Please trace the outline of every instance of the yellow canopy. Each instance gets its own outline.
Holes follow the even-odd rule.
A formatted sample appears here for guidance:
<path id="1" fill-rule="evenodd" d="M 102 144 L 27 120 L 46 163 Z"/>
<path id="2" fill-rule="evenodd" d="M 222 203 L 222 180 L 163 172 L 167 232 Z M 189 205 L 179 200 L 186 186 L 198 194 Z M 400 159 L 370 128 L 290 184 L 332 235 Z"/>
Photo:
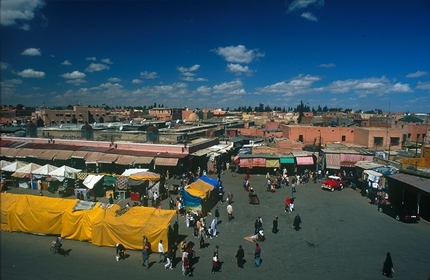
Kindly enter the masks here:
<path id="1" fill-rule="evenodd" d="M 159 181 L 160 179 L 160 175 L 156 173 L 150 172 L 140 172 L 132 174 L 128 177 L 131 179 L 141 181 L 147 180 L 152 181 Z"/>
<path id="2" fill-rule="evenodd" d="M 73 207 L 76 203 L 77 199 L 68 199 L 52 198 L 43 196 L 25 195 L 18 195 L 18 198 L 13 206 L 9 208 L 7 215 L 7 219 L 9 231 L 18 231 L 30 233 L 36 233 L 56 235 L 61 234 L 62 228 L 62 216 L 65 211 Z"/>
<path id="3" fill-rule="evenodd" d="M 1 217 L 0 215 L 1 229 L 3 231 L 9 231 L 9 229 L 7 219 L 8 212 L 11 207 L 13 207 L 17 200 L 19 196 L 14 194 L 8 193 L 0 193 L 0 199 Z"/>
<path id="4" fill-rule="evenodd" d="M 188 193 L 194 196 L 201 197 L 199 198 L 205 199 L 209 196 L 210 192 L 214 189 L 214 187 L 208 183 L 205 182 L 201 180 L 197 180 L 197 181 L 190 184 L 190 185 L 186 190 Z"/>

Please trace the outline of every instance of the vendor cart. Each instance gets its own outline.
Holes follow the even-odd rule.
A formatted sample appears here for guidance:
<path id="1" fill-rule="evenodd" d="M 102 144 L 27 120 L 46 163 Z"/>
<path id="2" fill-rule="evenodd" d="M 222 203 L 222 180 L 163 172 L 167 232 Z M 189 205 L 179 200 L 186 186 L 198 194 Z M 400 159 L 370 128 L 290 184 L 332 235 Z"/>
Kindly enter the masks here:
<path id="1" fill-rule="evenodd" d="M 252 188 L 250 188 L 249 193 L 249 203 L 252 204 L 259 204 L 259 199 L 257 195 Z"/>

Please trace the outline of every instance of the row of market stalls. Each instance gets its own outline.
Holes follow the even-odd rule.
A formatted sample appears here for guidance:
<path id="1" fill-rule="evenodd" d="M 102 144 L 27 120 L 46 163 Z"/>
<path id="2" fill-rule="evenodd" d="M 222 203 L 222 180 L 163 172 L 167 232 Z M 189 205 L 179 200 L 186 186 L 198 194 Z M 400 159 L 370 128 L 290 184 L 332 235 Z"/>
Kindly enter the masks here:
<path id="1" fill-rule="evenodd" d="M 175 215 L 175 211 L 157 209 L 150 207 L 132 207 L 122 215 L 117 215 L 120 206 L 116 204 L 110 205 L 101 203 L 87 202 L 75 199 L 52 198 L 41 196 L 0 193 L 1 214 L 0 218 L 2 231 L 21 232 L 61 236 L 67 239 L 86 241 L 98 246 L 114 246 L 119 242 L 129 249 L 138 250 L 142 249 L 144 236 L 146 237 L 152 248 L 157 248 L 158 241 L 163 240 L 167 245 L 170 222 Z"/>

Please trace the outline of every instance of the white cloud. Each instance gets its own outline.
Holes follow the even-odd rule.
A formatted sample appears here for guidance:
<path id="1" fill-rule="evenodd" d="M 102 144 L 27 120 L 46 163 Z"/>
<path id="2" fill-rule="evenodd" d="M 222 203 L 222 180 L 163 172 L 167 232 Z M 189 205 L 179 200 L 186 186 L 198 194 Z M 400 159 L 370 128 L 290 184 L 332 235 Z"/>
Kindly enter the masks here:
<path id="1" fill-rule="evenodd" d="M 178 77 L 182 80 L 191 82 L 196 81 L 207 81 L 207 79 L 205 78 L 194 78 L 195 75 L 196 77 L 196 73 L 193 72 L 197 71 L 200 67 L 199 63 L 194 65 L 188 68 L 180 66 L 177 67 L 177 69 L 180 73 L 180 77 Z"/>
<path id="2" fill-rule="evenodd" d="M 62 65 L 71 65 L 71 63 L 67 60 L 65 60 L 65 61 L 60 64 Z"/>
<path id="3" fill-rule="evenodd" d="M 81 79 L 86 77 L 86 74 L 78 71 L 74 71 L 70 73 L 66 73 L 61 75 L 60 76 L 67 79 Z"/>
<path id="4" fill-rule="evenodd" d="M 139 79 L 133 79 L 132 82 L 132 84 L 138 84 L 143 83 L 143 81 Z"/>
<path id="5" fill-rule="evenodd" d="M 104 64 L 98 63 L 92 63 L 84 70 L 87 72 L 96 72 L 104 70 L 107 70 L 111 67 Z"/>
<path id="6" fill-rule="evenodd" d="M 116 77 L 111 77 L 113 78 L 109 78 L 108 81 L 111 82 L 117 82 L 115 83 L 120 82 L 121 82 L 121 79 Z"/>
<path id="7" fill-rule="evenodd" d="M 18 79 L 9 79 L 11 80 L 6 80 L 1 82 L 2 87 L 15 87 L 20 84 L 22 84 L 22 80 Z"/>
<path id="8" fill-rule="evenodd" d="M 423 71 L 418 71 L 414 73 L 410 73 L 405 76 L 408 78 L 417 78 L 422 76 L 427 75 L 427 72 Z"/>
<path id="9" fill-rule="evenodd" d="M 71 79 L 66 81 L 66 83 L 72 84 L 76 86 L 78 86 L 82 84 L 82 83 L 86 83 L 87 81 L 83 79 L 78 78 L 76 79 Z"/>
<path id="10" fill-rule="evenodd" d="M 36 71 L 32 69 L 26 69 L 22 71 L 17 73 L 20 76 L 26 78 L 45 78 L 45 73 L 41 71 Z"/>
<path id="11" fill-rule="evenodd" d="M 108 89 L 112 89 L 114 88 L 119 89 L 123 88 L 123 86 L 117 83 L 113 84 L 109 82 L 107 83 L 101 84 L 97 87 L 95 87 L 91 88 L 91 90 Z"/>
<path id="12" fill-rule="evenodd" d="M 296 10 L 303 9 L 309 6 L 310 5 L 314 5 L 318 7 L 322 7 L 324 4 L 324 0 L 295 0 L 289 4 L 288 8 L 288 12 L 291 12 Z"/>
<path id="13" fill-rule="evenodd" d="M 141 77 L 142 77 L 146 79 L 153 79 L 158 78 L 158 76 L 157 72 L 151 72 L 145 71 L 140 73 Z"/>
<path id="14" fill-rule="evenodd" d="M 241 45 L 236 46 L 220 47 L 214 50 L 213 51 L 217 54 L 224 57 L 224 58 L 227 62 L 238 63 L 250 63 L 256 58 L 265 56 L 265 54 L 258 51 L 258 49 L 251 50 L 247 50 L 245 46 Z"/>
<path id="15" fill-rule="evenodd" d="M 308 75 L 305 76 L 301 75 L 293 78 L 288 81 L 279 82 L 256 90 L 260 93 L 268 93 L 283 94 L 287 96 L 292 96 L 298 94 L 303 94 L 308 93 L 313 91 L 312 87 L 311 89 L 312 84 L 322 79 L 321 77 Z"/>
<path id="16" fill-rule="evenodd" d="M 332 68 L 337 66 L 333 63 L 329 63 L 327 64 L 322 64 L 318 65 L 318 67 L 327 68 Z"/>
<path id="17" fill-rule="evenodd" d="M 227 71 L 230 72 L 231 72 L 239 76 L 242 74 L 247 74 L 245 75 L 250 76 L 252 75 L 254 71 L 249 69 L 249 67 L 248 66 L 244 66 L 244 67 L 239 64 L 235 64 L 231 63 L 227 65 Z"/>
<path id="18" fill-rule="evenodd" d="M 29 48 L 25 50 L 21 53 L 21 55 L 34 56 L 40 56 L 41 54 L 40 49 L 38 48 Z"/>
<path id="19" fill-rule="evenodd" d="M 86 60 L 89 61 L 96 61 L 96 57 L 87 57 Z"/>
<path id="20" fill-rule="evenodd" d="M 101 59 L 101 63 L 102 62 L 106 64 L 113 64 L 113 62 L 111 62 L 109 58 L 105 58 L 107 59 Z"/>
<path id="21" fill-rule="evenodd" d="M 310 21 L 318 21 L 318 20 L 312 13 L 308 12 L 305 12 L 301 14 L 301 18 L 302 17 Z"/>
<path id="22" fill-rule="evenodd" d="M 321 90 L 336 94 L 337 93 L 342 93 L 355 92 L 362 95 L 367 94 L 377 94 L 398 93 L 402 93 L 413 92 L 413 91 L 408 84 L 397 83 L 393 83 L 387 78 L 384 76 L 380 78 L 349 79 L 347 80 L 341 80 L 335 81 L 325 87 L 321 88 Z"/>
<path id="23" fill-rule="evenodd" d="M 2 62 L 0 62 L 1 68 L 2 71 L 8 69 L 10 65 L 10 64 Z"/>
<path id="24" fill-rule="evenodd" d="M 225 82 L 218 85 L 215 85 L 213 88 L 213 92 L 215 93 L 219 93 L 229 95 L 246 94 L 246 92 L 243 88 L 243 84 L 242 81 L 238 80 L 236 80 L 229 82 Z"/>
<path id="25" fill-rule="evenodd" d="M 430 81 L 423 82 L 419 81 L 417 84 L 416 89 L 427 91 L 430 93 Z"/>
<path id="26" fill-rule="evenodd" d="M 16 1 L 10 0 L 12 1 L 1 1 L 1 14 L 0 19 L 1 25 L 6 26 L 12 26 L 17 25 L 20 29 L 25 30 L 30 30 L 30 26 L 26 23 L 23 23 L 23 21 L 29 21 L 33 19 L 35 14 L 35 11 L 39 8 L 43 7 L 46 3 L 42 0 L 24 0 Z"/>

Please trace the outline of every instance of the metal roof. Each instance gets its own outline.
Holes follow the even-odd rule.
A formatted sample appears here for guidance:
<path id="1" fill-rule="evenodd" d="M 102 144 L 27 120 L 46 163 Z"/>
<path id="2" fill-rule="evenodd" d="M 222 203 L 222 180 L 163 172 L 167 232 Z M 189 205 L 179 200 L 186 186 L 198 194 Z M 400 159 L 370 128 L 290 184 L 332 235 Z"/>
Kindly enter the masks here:
<path id="1" fill-rule="evenodd" d="M 419 189 L 427 193 L 428 194 L 430 194 L 430 179 L 425 178 L 402 173 L 398 173 L 388 176 L 388 177 L 395 180 L 409 185 Z"/>

